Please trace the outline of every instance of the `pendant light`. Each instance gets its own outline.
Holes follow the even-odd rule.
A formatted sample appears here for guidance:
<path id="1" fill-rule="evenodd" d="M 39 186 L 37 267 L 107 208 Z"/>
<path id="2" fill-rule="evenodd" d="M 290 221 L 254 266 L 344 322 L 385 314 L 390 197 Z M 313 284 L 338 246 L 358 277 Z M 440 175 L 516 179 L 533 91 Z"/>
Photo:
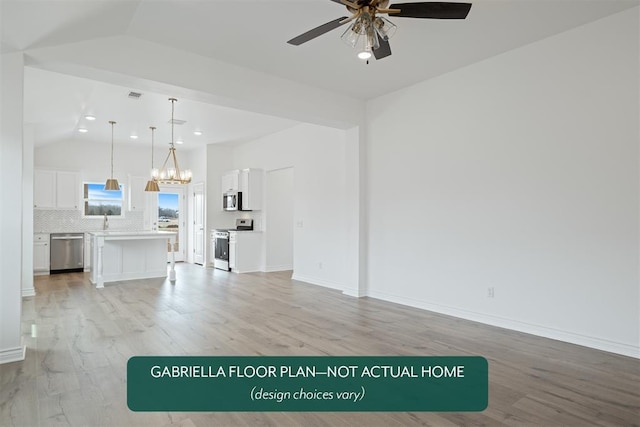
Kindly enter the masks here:
<path id="1" fill-rule="evenodd" d="M 154 135 L 155 127 L 152 126 L 150 127 L 152 136 L 151 137 L 151 179 L 147 183 L 145 189 L 146 192 L 159 192 L 160 190 L 157 181 L 159 171 L 154 168 Z"/>
<path id="2" fill-rule="evenodd" d="M 177 99 L 173 98 L 169 98 L 171 105 L 171 139 L 169 152 L 158 175 L 157 182 L 165 184 L 187 184 L 191 181 L 192 177 L 191 171 L 187 169 L 188 170 L 181 171 L 178 164 L 174 142 L 174 105 Z M 169 164 L 170 159 L 173 165 Z"/>
<path id="3" fill-rule="evenodd" d="M 114 137 L 113 137 L 115 121 L 108 121 L 111 125 L 112 130 L 111 141 L 111 177 L 107 180 L 105 185 L 104 190 L 111 191 L 119 191 L 120 187 L 117 179 L 113 179 L 113 163 L 114 141 Z"/>

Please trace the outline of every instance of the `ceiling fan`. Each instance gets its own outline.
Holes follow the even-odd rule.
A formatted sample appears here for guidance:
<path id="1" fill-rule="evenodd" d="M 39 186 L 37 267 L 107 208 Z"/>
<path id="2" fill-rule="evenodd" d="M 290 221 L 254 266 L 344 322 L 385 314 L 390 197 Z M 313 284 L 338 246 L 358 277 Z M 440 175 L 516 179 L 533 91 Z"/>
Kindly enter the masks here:
<path id="1" fill-rule="evenodd" d="M 350 22 L 353 22 L 341 37 L 345 42 L 354 47 L 361 43 L 361 48 L 357 56 L 363 60 L 367 60 L 373 55 L 377 60 L 392 55 L 388 39 L 395 33 L 396 26 L 387 19 L 378 15 L 386 14 L 391 17 L 425 18 L 432 19 L 465 19 L 471 7 L 471 3 L 437 2 L 401 3 L 389 5 L 389 0 L 330 0 L 345 5 L 352 15 L 348 17 L 341 17 L 326 23 L 304 33 L 286 42 L 297 46 Z"/>

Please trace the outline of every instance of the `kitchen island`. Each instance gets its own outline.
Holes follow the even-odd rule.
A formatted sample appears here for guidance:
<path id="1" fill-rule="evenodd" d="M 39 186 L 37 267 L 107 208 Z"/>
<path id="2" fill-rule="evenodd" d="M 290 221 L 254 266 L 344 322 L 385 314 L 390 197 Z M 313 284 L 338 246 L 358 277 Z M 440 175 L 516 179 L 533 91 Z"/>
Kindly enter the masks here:
<path id="1" fill-rule="evenodd" d="M 175 245 L 177 233 L 173 232 L 143 231 L 102 231 L 89 233 L 91 244 L 91 267 L 90 281 L 98 288 L 103 288 L 105 283 L 110 282 L 150 278 L 167 277 L 167 249 Z M 175 261 L 172 250 L 171 255 L 169 275 L 170 281 L 175 281 Z"/>

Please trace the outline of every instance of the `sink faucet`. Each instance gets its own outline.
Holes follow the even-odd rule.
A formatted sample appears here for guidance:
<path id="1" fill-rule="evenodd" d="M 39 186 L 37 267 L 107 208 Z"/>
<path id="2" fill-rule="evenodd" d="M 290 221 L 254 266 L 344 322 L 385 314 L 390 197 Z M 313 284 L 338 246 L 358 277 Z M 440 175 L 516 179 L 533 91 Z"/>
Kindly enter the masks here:
<path id="1" fill-rule="evenodd" d="M 104 214 L 103 226 L 103 230 L 107 230 L 109 228 L 109 224 L 107 214 Z"/>

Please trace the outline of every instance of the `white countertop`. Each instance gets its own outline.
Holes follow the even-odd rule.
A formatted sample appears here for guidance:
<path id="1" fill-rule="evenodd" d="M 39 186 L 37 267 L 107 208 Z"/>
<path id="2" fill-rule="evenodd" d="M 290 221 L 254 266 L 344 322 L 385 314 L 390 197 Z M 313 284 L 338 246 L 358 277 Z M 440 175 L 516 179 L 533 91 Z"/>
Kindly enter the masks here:
<path id="1" fill-rule="evenodd" d="M 114 240 L 119 239 L 139 239 L 162 238 L 170 238 L 176 236 L 178 232 L 164 231 L 114 231 L 104 230 L 106 231 L 88 232 L 92 236 L 99 237 L 103 237 L 106 239 Z"/>

